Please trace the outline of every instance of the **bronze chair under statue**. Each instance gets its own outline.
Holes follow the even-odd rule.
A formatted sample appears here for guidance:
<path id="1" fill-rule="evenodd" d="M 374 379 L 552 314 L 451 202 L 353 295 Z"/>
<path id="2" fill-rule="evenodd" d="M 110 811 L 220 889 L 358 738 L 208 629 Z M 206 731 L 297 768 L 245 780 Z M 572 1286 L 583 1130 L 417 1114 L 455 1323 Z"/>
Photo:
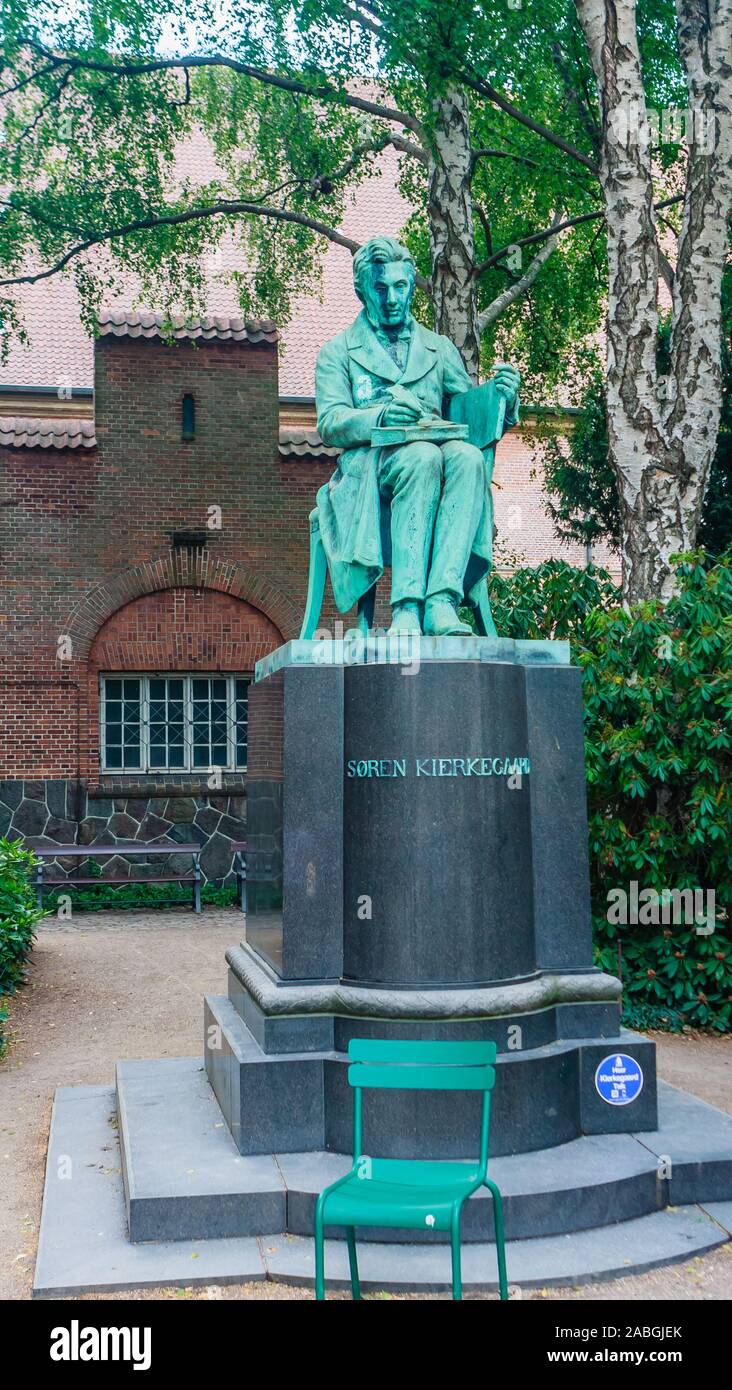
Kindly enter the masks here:
<path id="1" fill-rule="evenodd" d="M 514 367 L 498 363 L 489 381 L 474 388 L 452 341 L 418 324 L 411 313 L 416 271 L 410 252 L 391 237 L 374 237 L 354 256 L 354 287 L 364 307 L 355 322 L 322 347 L 316 365 L 317 428 L 325 446 L 343 449 L 334 476 L 319 490 L 311 517 L 309 586 L 301 639 L 312 638 L 319 620 L 328 572 L 338 610 L 345 613 L 357 604 L 359 625 L 364 631 L 372 626 L 376 586 L 386 566 L 391 565 L 392 633 L 411 632 L 437 636 L 473 634 L 457 613 L 461 603 L 472 607 L 480 634 L 495 635 L 485 579 L 492 565 L 493 515 L 491 488 L 496 446 L 506 429 L 517 423 L 519 374 Z"/>

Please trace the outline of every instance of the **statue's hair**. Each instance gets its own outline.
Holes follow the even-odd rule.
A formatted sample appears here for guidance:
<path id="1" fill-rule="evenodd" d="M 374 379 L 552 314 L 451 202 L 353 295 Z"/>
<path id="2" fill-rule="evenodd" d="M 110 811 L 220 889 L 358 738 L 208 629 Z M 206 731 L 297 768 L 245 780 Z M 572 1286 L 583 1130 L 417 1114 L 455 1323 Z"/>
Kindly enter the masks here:
<path id="1" fill-rule="evenodd" d="M 353 261 L 353 269 L 354 287 L 357 295 L 363 301 L 366 276 L 374 265 L 396 262 L 406 262 L 413 282 L 416 275 L 415 263 L 409 250 L 392 237 L 388 236 L 373 237 L 361 247 L 355 255 Z"/>

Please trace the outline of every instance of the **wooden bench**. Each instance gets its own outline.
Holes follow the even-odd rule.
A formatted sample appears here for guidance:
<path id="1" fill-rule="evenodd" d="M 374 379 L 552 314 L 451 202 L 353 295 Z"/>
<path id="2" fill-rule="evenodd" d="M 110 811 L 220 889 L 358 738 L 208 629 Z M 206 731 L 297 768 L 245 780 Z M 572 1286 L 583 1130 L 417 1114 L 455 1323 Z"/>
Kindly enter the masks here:
<path id="1" fill-rule="evenodd" d="M 265 882 L 269 881 L 268 875 L 273 866 L 273 860 L 280 858 L 275 850 L 266 851 L 251 848 L 246 841 L 231 842 L 234 853 L 234 869 L 237 885 L 237 902 L 242 912 L 247 913 L 247 882 L 254 883 L 261 877 Z M 250 852 L 251 864 L 251 870 L 248 881 L 246 856 L 248 848 Z"/>
<path id="2" fill-rule="evenodd" d="M 77 886 L 90 887 L 99 884 L 121 886 L 129 884 L 172 883 L 190 883 L 192 890 L 192 906 L 196 913 L 201 913 L 201 887 L 202 877 L 200 863 L 201 846 L 196 842 L 165 845 L 120 842 L 114 845 L 99 845 L 87 846 L 62 844 L 51 848 L 47 846 L 31 850 L 38 861 L 35 881 L 39 909 L 43 904 L 43 892 L 50 887 Z M 47 877 L 44 873 L 45 861 L 73 858 L 78 860 L 107 858 L 119 855 L 126 857 L 142 857 L 181 854 L 192 855 L 192 872 L 167 875 L 153 878 L 149 877 L 132 876 L 124 878 L 114 877 L 88 877 L 77 875 Z"/>

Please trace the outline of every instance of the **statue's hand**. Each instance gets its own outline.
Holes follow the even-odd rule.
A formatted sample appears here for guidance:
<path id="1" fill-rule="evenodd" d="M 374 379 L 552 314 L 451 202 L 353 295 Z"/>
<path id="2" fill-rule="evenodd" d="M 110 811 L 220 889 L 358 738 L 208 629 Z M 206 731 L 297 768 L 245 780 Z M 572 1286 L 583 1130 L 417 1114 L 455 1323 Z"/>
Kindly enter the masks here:
<path id="1" fill-rule="evenodd" d="M 426 413 L 416 396 L 404 388 L 400 388 L 399 392 L 387 407 L 382 417 L 382 424 L 388 426 L 412 424 Z"/>
<path id="2" fill-rule="evenodd" d="M 492 371 L 491 378 L 500 394 L 509 402 L 513 400 L 519 390 L 521 378 L 517 369 L 509 364 L 503 363 L 496 363 Z"/>

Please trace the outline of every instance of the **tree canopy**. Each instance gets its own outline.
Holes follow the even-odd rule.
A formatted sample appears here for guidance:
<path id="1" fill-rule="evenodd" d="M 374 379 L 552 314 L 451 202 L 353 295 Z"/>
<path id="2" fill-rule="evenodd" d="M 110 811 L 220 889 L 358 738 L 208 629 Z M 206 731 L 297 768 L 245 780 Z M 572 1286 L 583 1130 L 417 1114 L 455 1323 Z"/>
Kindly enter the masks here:
<path id="1" fill-rule="evenodd" d="M 142 303 L 197 312 L 205 302 L 205 258 L 232 229 L 242 256 L 234 287 L 243 312 L 287 322 L 295 293 L 317 286 L 318 267 L 328 240 L 355 249 L 339 232 L 347 199 L 387 142 L 399 151 L 401 187 L 415 209 L 404 232 L 421 272 L 418 312 L 429 321 L 434 283 L 434 208 L 429 207 L 429 183 L 441 94 L 459 91 L 466 99 L 470 126 L 470 186 L 475 294 L 486 362 L 509 347 L 524 368 L 529 395 L 545 397 L 565 371 L 568 352 L 597 326 L 602 310 L 605 274 L 603 209 L 597 178 L 599 111 L 584 39 L 571 0 L 539 0 L 522 10 L 494 1 L 438 0 L 317 0 L 295 7 L 280 0 L 234 0 L 222 7 L 205 0 L 88 0 L 70 7 L 63 0 L 1 0 L 4 138 L 0 146 L 0 276 L 6 325 L 21 328 L 14 284 L 56 271 L 74 276 L 88 323 L 119 279 L 139 278 Z M 650 99 L 660 106 L 684 103 L 671 0 L 647 0 L 638 13 Z M 203 184 L 176 176 L 176 151 L 199 130 L 215 152 L 217 172 Z M 547 243 L 552 222 L 575 224 L 551 251 L 551 266 L 512 298 L 515 288 Z M 673 168 L 674 145 L 664 156 Z"/>

